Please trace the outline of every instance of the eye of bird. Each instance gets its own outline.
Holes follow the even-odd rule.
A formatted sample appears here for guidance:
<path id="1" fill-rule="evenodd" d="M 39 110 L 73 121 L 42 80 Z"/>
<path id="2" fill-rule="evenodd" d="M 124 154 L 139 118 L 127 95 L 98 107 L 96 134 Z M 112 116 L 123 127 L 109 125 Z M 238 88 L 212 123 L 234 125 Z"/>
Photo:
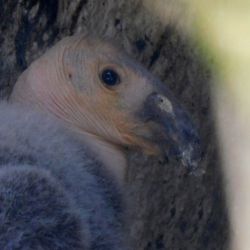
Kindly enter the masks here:
<path id="1" fill-rule="evenodd" d="M 103 83 L 108 86 L 114 86 L 120 83 L 120 78 L 119 74 L 114 70 L 109 68 L 104 70 L 101 73 L 100 78 Z"/>

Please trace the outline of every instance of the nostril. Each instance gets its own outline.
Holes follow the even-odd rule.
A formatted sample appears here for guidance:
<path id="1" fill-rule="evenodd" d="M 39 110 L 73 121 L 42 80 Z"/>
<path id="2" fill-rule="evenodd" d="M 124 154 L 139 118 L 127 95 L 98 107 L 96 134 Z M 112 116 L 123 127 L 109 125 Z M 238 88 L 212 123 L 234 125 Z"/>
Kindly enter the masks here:
<path id="1" fill-rule="evenodd" d="M 164 101 L 162 97 L 159 97 L 159 102 L 162 103 L 164 102 L 162 101 Z"/>
<path id="2" fill-rule="evenodd" d="M 164 101 L 163 97 L 161 95 L 157 94 L 156 97 L 157 102 L 159 103 L 163 103 Z"/>

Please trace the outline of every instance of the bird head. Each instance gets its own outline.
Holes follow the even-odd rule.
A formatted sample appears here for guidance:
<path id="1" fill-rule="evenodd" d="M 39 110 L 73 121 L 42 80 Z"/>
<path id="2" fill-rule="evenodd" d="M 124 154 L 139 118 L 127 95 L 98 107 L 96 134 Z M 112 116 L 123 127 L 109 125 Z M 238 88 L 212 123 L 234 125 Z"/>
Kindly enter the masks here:
<path id="1" fill-rule="evenodd" d="M 165 84 L 151 74 L 143 67 L 108 42 L 82 36 L 74 36 L 64 38 L 41 57 L 32 63 L 28 69 L 19 77 L 11 96 L 11 101 L 17 101 L 41 108 L 52 113 L 73 130 L 81 134 L 87 134 L 119 148 L 139 148 L 147 154 L 162 154 L 173 155 L 181 160 L 183 164 L 190 168 L 196 167 L 199 156 L 199 140 L 195 129 L 187 113 L 182 109 Z"/>

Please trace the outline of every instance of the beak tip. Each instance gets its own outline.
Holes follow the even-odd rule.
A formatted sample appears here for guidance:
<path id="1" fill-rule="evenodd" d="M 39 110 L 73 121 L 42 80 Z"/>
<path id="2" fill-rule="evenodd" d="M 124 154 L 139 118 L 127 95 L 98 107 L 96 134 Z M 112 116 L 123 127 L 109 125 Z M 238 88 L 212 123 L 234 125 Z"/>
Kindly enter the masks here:
<path id="1" fill-rule="evenodd" d="M 196 143 L 195 147 L 190 146 L 185 150 L 183 151 L 181 159 L 182 163 L 187 169 L 190 172 L 196 171 L 199 168 L 201 160 L 201 153 L 200 148 L 197 148 L 198 145 Z"/>

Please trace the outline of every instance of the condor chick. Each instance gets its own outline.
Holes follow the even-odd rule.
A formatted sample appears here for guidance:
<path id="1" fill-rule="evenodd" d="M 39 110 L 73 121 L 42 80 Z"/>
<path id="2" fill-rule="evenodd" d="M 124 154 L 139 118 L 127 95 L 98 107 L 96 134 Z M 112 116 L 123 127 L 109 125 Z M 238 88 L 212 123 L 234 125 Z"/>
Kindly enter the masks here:
<path id="1" fill-rule="evenodd" d="M 32 107 L 51 113 L 63 122 L 63 124 L 76 133 L 105 167 L 119 182 L 123 182 L 127 164 L 124 149 L 137 147 L 150 154 L 156 154 L 162 152 L 179 158 L 182 163 L 190 169 L 196 168 L 199 157 L 199 140 L 193 125 L 185 111 L 179 105 L 164 84 L 154 77 L 143 67 L 106 41 L 97 40 L 86 36 L 79 35 L 65 38 L 49 50 L 40 58 L 34 62 L 19 78 L 14 88 L 11 98 L 11 102 L 20 102 Z"/>

